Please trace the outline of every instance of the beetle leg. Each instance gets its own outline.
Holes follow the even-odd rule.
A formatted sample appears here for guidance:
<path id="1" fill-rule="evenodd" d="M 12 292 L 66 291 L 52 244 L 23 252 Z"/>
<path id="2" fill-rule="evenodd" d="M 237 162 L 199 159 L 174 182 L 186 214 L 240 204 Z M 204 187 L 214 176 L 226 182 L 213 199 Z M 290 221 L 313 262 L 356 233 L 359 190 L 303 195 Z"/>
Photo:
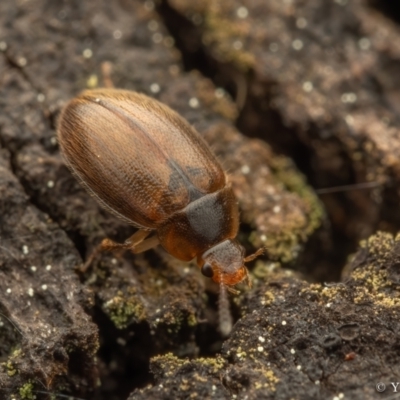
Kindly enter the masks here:
<path id="1" fill-rule="evenodd" d="M 149 238 L 146 237 L 152 232 L 150 231 L 140 230 L 130 237 L 125 242 L 121 244 L 113 241 L 107 238 L 103 240 L 100 246 L 101 247 L 100 251 L 111 251 L 120 249 L 132 251 L 135 254 L 144 252 L 158 245 L 159 244 L 159 240 L 157 236 L 153 236 Z"/>
<path id="2" fill-rule="evenodd" d="M 150 235 L 151 231 L 145 230 L 140 230 L 136 232 L 130 237 L 122 244 L 122 248 L 131 250 L 133 249 L 140 244 Z"/>
<path id="3" fill-rule="evenodd" d="M 226 289 L 228 292 L 233 294 L 236 295 L 240 294 L 240 290 L 234 289 L 233 287 L 227 286 Z"/>
<path id="4" fill-rule="evenodd" d="M 249 288 L 253 287 L 252 286 L 252 281 L 251 281 L 249 273 L 247 268 L 246 267 L 246 272 L 245 281 L 246 281 Z"/>
<path id="5" fill-rule="evenodd" d="M 153 236 L 139 243 L 131 248 L 129 249 L 135 254 L 143 252 L 155 247 L 160 243 L 158 238 L 157 236 Z"/>
<path id="6" fill-rule="evenodd" d="M 249 262 L 253 260 L 262 254 L 263 254 L 264 250 L 264 248 L 261 248 L 259 249 L 253 254 L 244 258 L 244 262 Z"/>
<path id="7" fill-rule="evenodd" d="M 145 238 L 152 232 L 150 231 L 140 230 L 136 232 L 123 243 L 118 243 L 112 240 L 107 238 L 103 239 L 101 243 L 94 249 L 84 264 L 79 268 L 82 273 L 86 272 L 98 254 L 104 251 L 125 250 L 129 249 L 135 252 L 134 250 L 138 245 L 142 243 Z"/>

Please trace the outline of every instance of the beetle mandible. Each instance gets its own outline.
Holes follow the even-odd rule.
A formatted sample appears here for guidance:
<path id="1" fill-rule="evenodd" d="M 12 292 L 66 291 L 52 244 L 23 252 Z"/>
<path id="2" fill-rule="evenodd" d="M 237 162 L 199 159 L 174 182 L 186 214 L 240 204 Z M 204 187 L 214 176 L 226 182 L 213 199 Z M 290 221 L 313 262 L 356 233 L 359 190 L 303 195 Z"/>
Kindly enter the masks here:
<path id="1" fill-rule="evenodd" d="M 262 249 L 245 258 L 244 249 L 236 240 L 239 224 L 239 215 L 237 201 L 223 169 L 206 143 L 189 123 L 170 108 L 158 101 L 140 93 L 117 89 L 97 89 L 85 91 L 65 105 L 58 121 L 58 140 L 67 165 L 85 187 L 102 206 L 121 219 L 140 229 L 122 244 L 104 238 L 98 250 L 128 249 L 135 253 L 143 252 L 160 244 L 170 254 L 183 261 L 189 261 L 195 258 L 203 274 L 220 284 L 221 296 L 226 296 L 226 290 L 249 277 L 244 263 L 249 262 L 262 253 Z M 228 302 L 224 299 L 220 303 Z"/>

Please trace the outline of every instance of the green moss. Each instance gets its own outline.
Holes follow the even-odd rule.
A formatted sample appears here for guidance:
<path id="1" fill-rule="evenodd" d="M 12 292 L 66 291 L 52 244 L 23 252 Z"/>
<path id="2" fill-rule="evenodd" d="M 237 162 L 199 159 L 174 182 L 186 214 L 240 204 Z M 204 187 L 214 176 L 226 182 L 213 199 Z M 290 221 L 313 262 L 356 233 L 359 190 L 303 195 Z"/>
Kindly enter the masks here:
<path id="1" fill-rule="evenodd" d="M 26 400 L 34 400 L 36 399 L 36 395 L 33 394 L 33 385 L 31 381 L 29 381 L 19 389 L 19 392 L 21 399 Z"/>
<path id="2" fill-rule="evenodd" d="M 323 207 L 318 198 L 306 181 L 303 175 L 298 172 L 290 159 L 284 157 L 276 156 L 270 158 L 270 166 L 276 180 L 276 184 L 281 185 L 282 189 L 296 194 L 301 200 L 301 210 L 299 210 L 298 216 L 284 222 L 279 229 L 269 231 L 261 243 L 260 242 L 261 238 L 259 232 L 255 231 L 250 235 L 249 240 L 255 247 L 264 246 L 270 259 L 279 261 L 283 263 L 289 263 L 296 259 L 304 244 L 316 229 L 320 227 L 324 214 Z"/>
<path id="3" fill-rule="evenodd" d="M 110 300 L 103 305 L 103 308 L 118 329 L 123 329 L 127 327 L 130 323 L 134 321 L 138 322 L 142 321 L 146 319 L 146 313 L 143 305 L 138 298 L 134 295 L 130 295 L 125 298 L 122 292 L 118 292 L 118 294 Z"/>
<path id="4" fill-rule="evenodd" d="M 7 361 L 1 364 L 4 369 L 8 375 L 8 376 L 12 377 L 18 373 L 18 369 L 15 365 L 14 361 L 20 354 L 21 356 L 22 350 L 19 348 L 15 348 Z"/>
<path id="5" fill-rule="evenodd" d="M 297 194 L 306 203 L 308 210 L 308 224 L 300 231 L 296 233 L 304 240 L 320 226 L 323 218 L 325 215 L 323 206 L 318 197 L 312 189 L 307 183 L 305 177 L 300 173 L 299 173 L 290 159 L 283 157 L 275 157 L 271 166 L 277 179 L 290 191 Z"/>
<path id="6" fill-rule="evenodd" d="M 198 323 L 197 320 L 196 316 L 194 314 L 190 314 L 188 317 L 187 322 L 189 327 L 193 327 L 197 326 Z"/>
<path id="7" fill-rule="evenodd" d="M 11 377 L 18 373 L 18 371 L 17 369 L 11 361 L 7 361 L 7 362 L 2 364 L 5 368 L 9 377 Z"/>
<path id="8" fill-rule="evenodd" d="M 267 253 L 270 259 L 274 260 L 278 260 L 284 263 L 288 263 L 296 259 L 301 249 L 302 248 L 300 244 L 299 237 L 296 231 L 289 229 L 292 227 L 289 227 L 288 230 L 276 232 L 275 234 L 269 234 L 267 242 L 264 244 Z M 253 232 L 249 238 L 250 242 L 256 247 L 258 247 L 258 232 Z"/>

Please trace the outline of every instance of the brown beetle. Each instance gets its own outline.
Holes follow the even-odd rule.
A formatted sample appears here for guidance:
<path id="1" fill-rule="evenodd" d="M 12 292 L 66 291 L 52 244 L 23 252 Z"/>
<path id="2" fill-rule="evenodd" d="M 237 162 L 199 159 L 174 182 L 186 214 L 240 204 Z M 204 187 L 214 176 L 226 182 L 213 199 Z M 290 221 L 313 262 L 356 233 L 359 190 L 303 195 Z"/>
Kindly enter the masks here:
<path id="1" fill-rule="evenodd" d="M 58 139 L 67 164 L 88 191 L 109 211 L 126 222 L 140 229 L 122 245 L 105 238 L 100 246 L 99 250 L 129 249 L 135 253 L 143 252 L 160 244 L 169 253 L 180 260 L 189 261 L 196 257 L 198 265 L 205 276 L 210 277 L 221 286 L 222 303 L 227 303 L 225 295 L 227 287 L 238 284 L 249 275 L 244 264 L 262 253 L 261 249 L 253 255 L 245 257 L 243 248 L 235 239 L 238 231 L 239 221 L 237 201 L 221 166 L 207 145 L 189 123 L 164 104 L 139 93 L 115 89 L 87 90 L 66 105 L 60 116 L 58 126 Z"/>

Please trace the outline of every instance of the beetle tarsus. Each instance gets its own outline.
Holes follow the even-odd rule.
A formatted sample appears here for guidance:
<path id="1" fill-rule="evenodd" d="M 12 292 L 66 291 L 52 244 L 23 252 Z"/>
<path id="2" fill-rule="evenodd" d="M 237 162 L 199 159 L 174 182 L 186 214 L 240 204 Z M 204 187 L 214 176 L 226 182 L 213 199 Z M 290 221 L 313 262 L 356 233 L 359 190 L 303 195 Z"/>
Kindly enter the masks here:
<path id="1" fill-rule="evenodd" d="M 240 290 L 238 290 L 230 286 L 225 286 L 225 289 L 230 293 L 234 295 L 238 295 L 240 294 Z"/>
<path id="2" fill-rule="evenodd" d="M 264 247 L 263 247 L 259 249 L 253 254 L 244 258 L 244 262 L 249 262 L 253 260 L 263 254 L 265 249 Z"/>
<path id="3" fill-rule="evenodd" d="M 252 286 L 252 282 L 250 278 L 250 275 L 247 268 L 246 269 L 246 273 L 245 280 L 249 288 L 253 287 Z"/>
<path id="4" fill-rule="evenodd" d="M 131 235 L 124 243 L 119 243 L 112 240 L 108 238 L 103 239 L 102 241 L 92 252 L 85 263 L 79 268 L 80 272 L 85 273 L 89 268 L 95 259 L 101 252 L 106 251 L 129 250 L 135 253 L 139 253 L 147 250 L 151 248 L 156 246 L 159 242 L 156 236 L 146 239 L 146 238 L 152 231 L 140 230 Z"/>

